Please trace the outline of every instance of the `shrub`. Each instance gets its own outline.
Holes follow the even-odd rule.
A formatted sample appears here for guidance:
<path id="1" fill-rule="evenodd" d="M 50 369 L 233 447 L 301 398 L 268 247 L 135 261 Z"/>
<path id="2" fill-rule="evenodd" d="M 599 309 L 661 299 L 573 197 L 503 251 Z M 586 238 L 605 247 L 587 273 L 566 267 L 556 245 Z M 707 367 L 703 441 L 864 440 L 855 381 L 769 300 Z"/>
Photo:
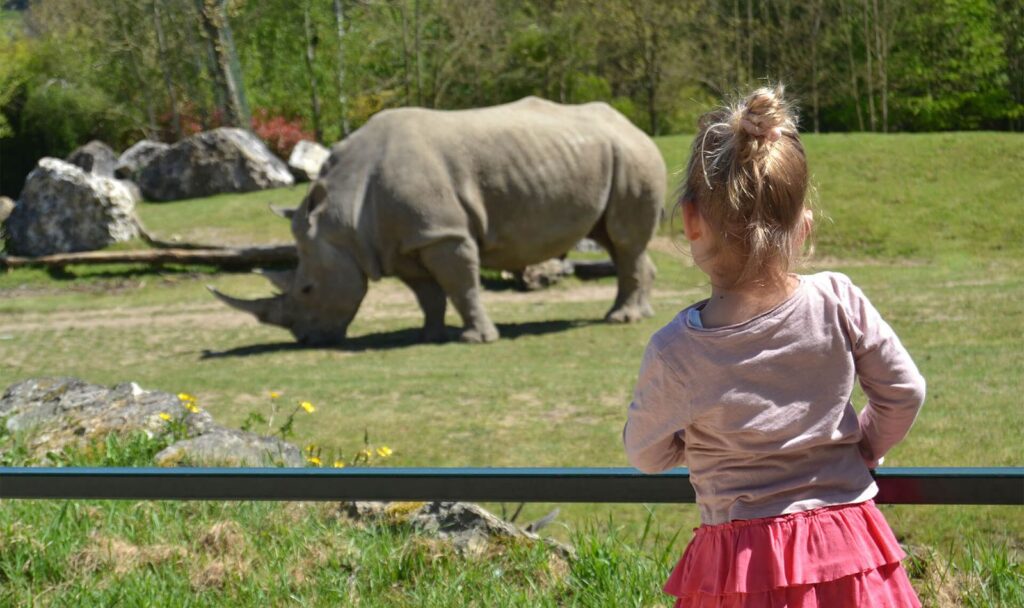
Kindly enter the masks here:
<path id="1" fill-rule="evenodd" d="M 270 150 L 283 159 L 287 159 L 298 142 L 304 140 L 314 140 L 314 136 L 311 132 L 304 130 L 301 119 L 295 118 L 290 119 L 279 115 L 272 115 L 265 107 L 254 111 L 252 118 L 252 131 L 267 145 Z"/>

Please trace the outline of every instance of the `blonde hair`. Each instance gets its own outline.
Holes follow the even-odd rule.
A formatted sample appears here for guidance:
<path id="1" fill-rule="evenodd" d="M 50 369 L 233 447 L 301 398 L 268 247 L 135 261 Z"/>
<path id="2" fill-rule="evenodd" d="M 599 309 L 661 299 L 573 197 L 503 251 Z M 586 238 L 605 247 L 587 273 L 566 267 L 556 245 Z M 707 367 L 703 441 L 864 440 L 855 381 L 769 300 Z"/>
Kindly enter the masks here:
<path id="1" fill-rule="evenodd" d="M 726 252 L 731 264 L 726 273 L 736 286 L 750 282 L 771 282 L 785 275 L 797 253 L 794 246 L 799 232 L 804 229 L 803 212 L 808 191 L 808 172 L 804 150 L 797 131 L 795 110 L 784 100 L 783 85 L 759 88 L 741 100 L 705 114 L 699 121 L 678 204 L 693 203 L 714 232 L 716 238 L 714 252 Z"/>

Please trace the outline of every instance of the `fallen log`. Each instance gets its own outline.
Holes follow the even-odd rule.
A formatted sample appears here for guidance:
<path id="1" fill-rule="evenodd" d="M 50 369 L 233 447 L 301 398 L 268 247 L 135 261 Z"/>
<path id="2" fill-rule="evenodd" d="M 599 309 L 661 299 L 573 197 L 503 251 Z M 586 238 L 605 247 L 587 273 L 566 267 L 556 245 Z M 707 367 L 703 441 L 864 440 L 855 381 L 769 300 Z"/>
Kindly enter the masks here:
<path id="1" fill-rule="evenodd" d="M 0 268 L 44 267 L 55 268 L 81 264 L 106 264 L 137 263 L 154 265 L 171 264 L 204 264 L 227 268 L 240 269 L 274 265 L 296 264 L 298 260 L 296 247 L 292 245 L 271 245 L 239 248 L 207 249 L 185 249 L 175 248 L 121 251 L 97 251 L 49 255 L 36 257 L 0 256 Z"/>

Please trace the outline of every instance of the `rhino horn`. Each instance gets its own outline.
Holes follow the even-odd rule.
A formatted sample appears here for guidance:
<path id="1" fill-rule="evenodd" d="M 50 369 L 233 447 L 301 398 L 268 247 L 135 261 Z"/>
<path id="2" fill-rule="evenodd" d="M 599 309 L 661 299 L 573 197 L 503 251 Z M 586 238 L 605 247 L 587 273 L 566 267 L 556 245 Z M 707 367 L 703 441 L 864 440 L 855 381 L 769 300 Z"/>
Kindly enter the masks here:
<path id="1" fill-rule="evenodd" d="M 288 292 L 294 283 L 296 275 L 295 269 L 285 270 L 276 270 L 258 269 L 254 271 L 268 280 L 278 289 L 283 292 Z"/>
<path id="2" fill-rule="evenodd" d="M 268 206 L 272 212 L 281 217 L 287 219 L 291 220 L 294 215 L 296 211 L 296 208 L 289 208 L 277 206 L 272 204 Z"/>
<path id="3" fill-rule="evenodd" d="M 282 313 L 284 296 L 280 295 L 269 298 L 259 298 L 251 300 L 236 298 L 225 294 L 208 284 L 207 289 L 218 299 L 230 307 L 255 315 L 260 322 L 286 327 Z"/>

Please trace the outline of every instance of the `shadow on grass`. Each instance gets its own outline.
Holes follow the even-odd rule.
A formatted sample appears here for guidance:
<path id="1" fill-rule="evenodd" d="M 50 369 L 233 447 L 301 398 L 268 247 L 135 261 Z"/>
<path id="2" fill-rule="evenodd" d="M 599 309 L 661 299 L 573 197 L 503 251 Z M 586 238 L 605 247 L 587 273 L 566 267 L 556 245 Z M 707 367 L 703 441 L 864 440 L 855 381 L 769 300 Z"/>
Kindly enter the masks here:
<path id="1" fill-rule="evenodd" d="M 423 344 L 420 340 L 421 329 L 416 328 L 404 329 L 366 334 L 349 338 L 340 346 L 318 346 L 306 345 L 295 342 L 280 342 L 242 346 L 222 351 L 204 350 L 200 356 L 200 360 L 255 356 L 283 352 L 314 350 L 335 350 L 341 352 L 358 352 L 410 347 Z M 566 331 L 598 324 L 603 321 L 590 319 L 574 319 L 572 320 L 556 320 L 497 325 L 502 340 L 513 340 L 526 336 L 536 336 Z M 449 343 L 457 341 L 460 329 L 449 326 L 447 330 Z"/>

